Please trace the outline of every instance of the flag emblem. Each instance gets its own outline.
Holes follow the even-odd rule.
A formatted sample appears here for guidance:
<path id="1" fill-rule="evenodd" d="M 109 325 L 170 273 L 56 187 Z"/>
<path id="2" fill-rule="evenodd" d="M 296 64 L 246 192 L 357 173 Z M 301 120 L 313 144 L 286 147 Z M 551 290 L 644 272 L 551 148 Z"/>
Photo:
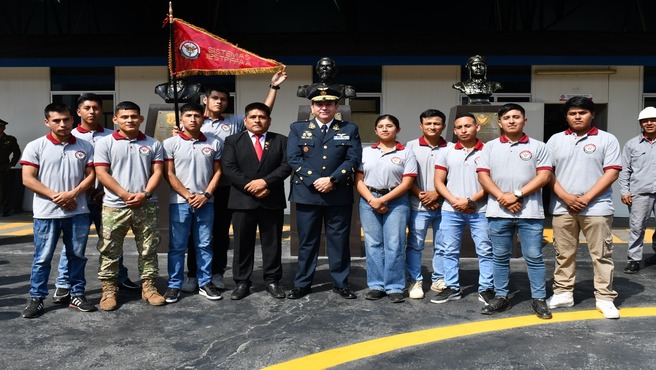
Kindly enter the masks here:
<path id="1" fill-rule="evenodd" d="M 180 48 L 180 52 L 183 57 L 190 60 L 194 60 L 198 58 L 200 56 L 200 52 L 201 50 L 199 46 L 195 42 L 188 40 L 181 42 Z"/>

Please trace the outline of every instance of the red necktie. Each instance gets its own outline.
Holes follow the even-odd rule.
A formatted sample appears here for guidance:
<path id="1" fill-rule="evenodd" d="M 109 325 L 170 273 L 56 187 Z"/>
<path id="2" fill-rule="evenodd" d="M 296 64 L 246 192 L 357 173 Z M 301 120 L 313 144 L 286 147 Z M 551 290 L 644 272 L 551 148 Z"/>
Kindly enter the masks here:
<path id="1" fill-rule="evenodd" d="M 254 146 L 255 150 L 258 160 L 261 160 L 263 152 L 263 150 L 260 141 L 261 135 L 254 134 L 255 140 Z"/>

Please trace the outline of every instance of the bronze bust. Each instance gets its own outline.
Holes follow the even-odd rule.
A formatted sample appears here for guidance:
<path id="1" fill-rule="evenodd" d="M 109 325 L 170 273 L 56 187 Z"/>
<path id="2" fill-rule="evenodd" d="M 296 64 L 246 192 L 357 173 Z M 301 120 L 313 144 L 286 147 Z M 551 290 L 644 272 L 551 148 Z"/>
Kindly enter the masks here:
<path id="1" fill-rule="evenodd" d="M 196 102 L 202 94 L 201 85 L 197 83 L 189 83 L 183 79 L 177 79 L 177 88 L 178 102 L 183 103 Z M 155 93 L 165 100 L 166 103 L 174 103 L 174 98 L 173 83 L 164 83 L 156 86 L 155 89 Z"/>
<path id="2" fill-rule="evenodd" d="M 486 60 L 481 55 L 474 55 L 468 59 L 466 66 L 470 73 L 470 77 L 468 80 L 459 82 L 454 84 L 453 88 L 460 91 L 468 96 L 469 100 L 469 104 L 489 104 L 489 97 L 497 90 L 502 89 L 501 83 L 486 80 L 487 66 Z"/>
<path id="3" fill-rule="evenodd" d="M 319 88 L 330 88 L 341 92 L 341 97 L 348 98 L 356 97 L 355 89 L 352 86 L 333 83 L 333 79 L 337 74 L 338 69 L 335 61 L 329 57 L 322 57 L 317 63 L 315 67 L 315 73 L 320 77 L 320 82 L 309 85 L 302 85 L 297 88 L 297 97 L 308 98 L 308 95 L 313 91 Z"/>

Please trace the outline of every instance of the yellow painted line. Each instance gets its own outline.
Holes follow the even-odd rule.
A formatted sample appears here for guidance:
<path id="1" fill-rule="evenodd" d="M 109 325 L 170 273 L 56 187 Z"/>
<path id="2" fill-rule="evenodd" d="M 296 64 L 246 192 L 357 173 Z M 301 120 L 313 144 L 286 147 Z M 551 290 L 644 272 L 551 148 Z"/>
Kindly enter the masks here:
<path id="1" fill-rule="evenodd" d="M 0 234 L 0 236 L 26 236 L 33 235 L 33 230 L 31 227 L 28 231 L 28 229 L 15 231 L 3 233 Z"/>
<path id="2" fill-rule="evenodd" d="M 33 222 L 11 222 L 13 223 L 9 223 L 2 225 L 0 225 L 0 230 L 3 230 L 17 228 L 21 227 L 30 226 L 30 228 L 33 224 Z"/>
<path id="3" fill-rule="evenodd" d="M 317 353 L 270 366 L 264 369 L 323 369 L 401 349 L 455 338 L 504 330 L 566 322 L 586 320 L 607 320 L 596 310 L 553 313 L 553 320 L 542 320 L 533 315 L 467 323 L 405 333 L 379 338 Z M 656 307 L 642 307 L 620 309 L 621 318 L 656 316 Z"/>

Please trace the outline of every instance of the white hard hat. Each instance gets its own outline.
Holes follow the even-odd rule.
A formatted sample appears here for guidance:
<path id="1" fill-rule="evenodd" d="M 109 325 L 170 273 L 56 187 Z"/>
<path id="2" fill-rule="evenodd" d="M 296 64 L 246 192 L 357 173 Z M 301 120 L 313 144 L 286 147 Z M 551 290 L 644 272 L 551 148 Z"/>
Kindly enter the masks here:
<path id="1" fill-rule="evenodd" d="M 638 121 L 649 118 L 656 118 L 656 108 L 652 106 L 649 106 L 644 109 L 640 112 L 638 117 Z"/>

